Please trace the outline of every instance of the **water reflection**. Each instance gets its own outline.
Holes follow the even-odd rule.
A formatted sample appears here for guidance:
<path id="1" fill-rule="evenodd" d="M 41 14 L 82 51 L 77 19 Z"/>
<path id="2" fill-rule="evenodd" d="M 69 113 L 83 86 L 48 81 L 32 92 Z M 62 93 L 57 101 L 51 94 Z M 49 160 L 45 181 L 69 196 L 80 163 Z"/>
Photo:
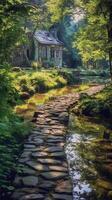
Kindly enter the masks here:
<path id="1" fill-rule="evenodd" d="M 112 195 L 111 191 L 112 191 L 112 178 L 106 174 L 105 175 L 105 171 L 103 168 L 103 161 L 105 164 L 108 160 L 107 159 L 107 149 L 111 149 L 110 152 L 112 152 L 112 143 L 107 141 L 108 142 L 102 140 L 103 131 L 107 128 L 103 125 L 97 124 L 96 123 L 92 123 L 86 119 L 74 116 L 71 115 L 69 127 L 68 131 L 67 142 L 66 151 L 69 164 L 70 168 L 70 174 L 72 178 L 73 182 L 73 200 L 105 200 L 112 199 L 112 196 L 110 199 L 110 194 Z M 112 158 L 109 162 L 112 164 Z"/>

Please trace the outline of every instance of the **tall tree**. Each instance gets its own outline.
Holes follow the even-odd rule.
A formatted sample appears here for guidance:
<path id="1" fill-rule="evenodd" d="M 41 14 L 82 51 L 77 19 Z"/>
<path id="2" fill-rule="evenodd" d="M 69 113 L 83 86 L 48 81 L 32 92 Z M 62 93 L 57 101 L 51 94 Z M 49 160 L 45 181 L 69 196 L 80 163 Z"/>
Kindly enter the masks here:
<path id="1" fill-rule="evenodd" d="M 95 57 L 96 59 L 98 55 L 102 57 L 103 56 L 108 54 L 110 66 L 110 73 L 112 77 L 112 1 L 110 0 L 79 0 L 79 6 L 84 10 L 86 19 L 86 26 L 83 31 L 81 31 L 79 35 L 79 39 L 77 41 L 77 46 L 80 52 L 81 52 L 81 48 L 83 49 L 83 53 L 85 54 L 88 52 L 89 57 L 88 58 L 89 61 L 90 55 L 95 61 Z M 79 40 L 82 41 L 83 44 L 82 45 L 78 45 Z M 83 40 L 86 41 L 86 45 L 85 42 L 84 44 L 81 37 L 83 37 Z M 89 50 L 88 45 L 91 47 L 91 51 Z M 94 57 L 94 54 L 95 50 L 97 54 Z"/>

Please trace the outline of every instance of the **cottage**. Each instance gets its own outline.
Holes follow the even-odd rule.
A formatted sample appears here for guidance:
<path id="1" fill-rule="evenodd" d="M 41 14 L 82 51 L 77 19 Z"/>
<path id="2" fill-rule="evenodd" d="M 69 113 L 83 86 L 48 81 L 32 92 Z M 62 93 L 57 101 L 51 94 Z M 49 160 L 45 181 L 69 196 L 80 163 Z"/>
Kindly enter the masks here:
<path id="1" fill-rule="evenodd" d="M 35 58 L 34 58 L 36 62 L 48 63 L 47 64 L 49 65 L 50 63 L 56 66 L 61 67 L 62 67 L 62 63 L 63 49 L 63 43 L 60 41 L 59 40 L 52 32 L 46 31 L 38 31 L 34 33 L 36 34 L 34 36 L 35 52 Z"/>

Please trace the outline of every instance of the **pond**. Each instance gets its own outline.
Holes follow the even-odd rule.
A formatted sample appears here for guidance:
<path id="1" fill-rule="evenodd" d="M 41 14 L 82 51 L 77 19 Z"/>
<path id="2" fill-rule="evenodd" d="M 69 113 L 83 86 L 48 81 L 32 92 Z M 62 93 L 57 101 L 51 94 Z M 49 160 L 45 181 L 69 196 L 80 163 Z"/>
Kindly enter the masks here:
<path id="1" fill-rule="evenodd" d="M 93 122 L 89 119 L 82 117 L 78 117 L 71 114 L 69 123 L 67 141 L 66 148 L 66 152 L 70 170 L 70 175 L 72 179 L 73 183 L 73 200 L 105 200 L 112 199 L 112 145 L 111 141 L 107 141 L 103 139 L 103 135 L 104 131 L 109 130 L 109 126 L 102 125 L 103 124 Z M 112 133 L 112 130 L 109 131 Z"/>

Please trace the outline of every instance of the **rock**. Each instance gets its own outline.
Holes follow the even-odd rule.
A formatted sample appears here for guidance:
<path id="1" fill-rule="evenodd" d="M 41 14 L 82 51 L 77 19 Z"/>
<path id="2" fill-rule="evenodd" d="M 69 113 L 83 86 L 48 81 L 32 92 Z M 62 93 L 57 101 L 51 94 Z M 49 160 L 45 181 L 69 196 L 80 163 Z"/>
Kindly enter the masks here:
<path id="1" fill-rule="evenodd" d="M 63 142 L 64 138 L 60 139 L 59 137 L 59 139 L 55 138 L 53 139 L 47 139 L 47 142 L 50 143 L 54 143 Z"/>
<path id="2" fill-rule="evenodd" d="M 69 119 L 69 114 L 66 112 L 64 112 L 59 115 L 59 120 L 62 122 L 67 123 Z"/>
<path id="3" fill-rule="evenodd" d="M 63 181 L 58 184 L 55 189 L 55 192 L 58 193 L 63 193 L 72 194 L 72 184 L 70 184 L 70 181 L 66 180 L 68 181 Z"/>
<path id="4" fill-rule="evenodd" d="M 12 195 L 12 199 L 16 200 L 20 200 L 22 195 L 24 195 L 24 192 L 18 191 L 19 190 L 15 191 Z"/>
<path id="5" fill-rule="evenodd" d="M 32 153 L 32 157 L 36 157 L 34 158 L 40 157 L 44 157 L 48 156 L 48 153 L 44 152 L 35 152 L 37 153 Z"/>
<path id="6" fill-rule="evenodd" d="M 107 159 L 110 158 L 108 159 L 112 159 L 112 153 L 107 153 Z"/>
<path id="7" fill-rule="evenodd" d="M 49 134 L 50 132 L 50 130 L 48 129 L 43 129 L 43 131 L 41 131 L 45 134 Z"/>
<path id="8" fill-rule="evenodd" d="M 44 143 L 44 140 L 40 138 L 36 138 L 35 137 L 34 142 L 36 145 L 40 145 Z"/>
<path id="9" fill-rule="evenodd" d="M 41 174 L 42 177 L 49 180 L 57 180 L 63 178 L 67 176 L 67 174 L 63 172 L 51 171 L 49 172 L 45 172 Z"/>
<path id="10" fill-rule="evenodd" d="M 30 98 L 30 94 L 27 92 L 21 92 L 20 95 L 22 100 L 26 100 Z"/>
<path id="11" fill-rule="evenodd" d="M 45 158 L 47 159 L 38 159 L 39 162 L 43 164 L 54 164 L 55 165 L 60 164 L 60 166 L 62 162 L 58 160 L 47 158 L 49 159 Z"/>
<path id="12" fill-rule="evenodd" d="M 108 176 L 112 176 L 112 163 L 110 164 L 106 164 L 101 166 L 101 170 L 104 174 Z"/>
<path id="13" fill-rule="evenodd" d="M 24 168 L 26 167 L 22 168 L 20 173 L 19 174 L 32 175 L 33 175 L 37 172 L 35 170 L 28 168 Z"/>
<path id="14" fill-rule="evenodd" d="M 68 171 L 67 168 L 66 168 L 62 166 L 54 166 L 50 165 L 49 168 L 51 171 L 56 171 L 63 172 L 67 172 Z"/>
<path id="15" fill-rule="evenodd" d="M 73 200 L 72 195 L 62 194 L 53 193 L 55 194 L 52 194 L 53 199 L 58 200 L 72 200 L 72 198 Z"/>
<path id="16" fill-rule="evenodd" d="M 17 186 L 21 185 L 21 177 L 20 176 L 16 176 L 14 181 L 14 185 Z"/>
<path id="17" fill-rule="evenodd" d="M 34 144 L 24 144 L 24 148 L 32 149 L 36 147 L 35 146 Z"/>
<path id="18" fill-rule="evenodd" d="M 60 147 L 52 146 L 54 147 L 49 147 L 44 150 L 49 152 L 50 152 L 50 153 L 63 151 L 63 149 L 64 148 Z"/>
<path id="19" fill-rule="evenodd" d="M 112 200 L 112 191 L 109 191 L 107 196 L 109 200 Z"/>
<path id="20" fill-rule="evenodd" d="M 37 171 L 49 171 L 47 166 L 43 165 L 44 164 L 37 163 L 33 161 L 28 161 L 26 164 L 31 167 Z"/>
<path id="21" fill-rule="evenodd" d="M 41 194 L 27 194 L 29 195 L 25 195 L 21 197 L 21 200 L 35 200 L 39 199 L 39 200 L 44 198 L 45 196 Z"/>
<path id="22" fill-rule="evenodd" d="M 29 151 L 27 152 L 25 151 L 21 154 L 21 158 L 24 158 L 29 157 L 29 156 L 31 152 Z"/>
<path id="23" fill-rule="evenodd" d="M 44 180 L 43 182 L 39 187 L 43 189 L 47 189 L 47 190 L 52 188 L 53 186 L 54 188 L 55 183 L 51 181 L 48 181 Z"/>
<path id="24" fill-rule="evenodd" d="M 62 157 L 63 160 L 65 157 L 65 153 L 63 152 L 53 152 L 55 153 L 51 153 L 50 156 L 53 157 Z"/>
<path id="25" fill-rule="evenodd" d="M 19 160 L 19 163 L 27 163 L 25 162 L 29 161 L 30 158 L 28 157 L 24 158 L 20 158 Z"/>
<path id="26" fill-rule="evenodd" d="M 112 182 L 110 182 L 106 180 L 102 179 L 98 179 L 96 184 L 98 188 L 99 187 L 103 188 L 107 190 L 112 190 Z"/>
<path id="27" fill-rule="evenodd" d="M 38 177 L 34 176 L 26 176 L 28 177 L 23 177 L 22 180 L 23 184 L 26 186 L 34 187 L 37 186 L 38 182 Z"/>

